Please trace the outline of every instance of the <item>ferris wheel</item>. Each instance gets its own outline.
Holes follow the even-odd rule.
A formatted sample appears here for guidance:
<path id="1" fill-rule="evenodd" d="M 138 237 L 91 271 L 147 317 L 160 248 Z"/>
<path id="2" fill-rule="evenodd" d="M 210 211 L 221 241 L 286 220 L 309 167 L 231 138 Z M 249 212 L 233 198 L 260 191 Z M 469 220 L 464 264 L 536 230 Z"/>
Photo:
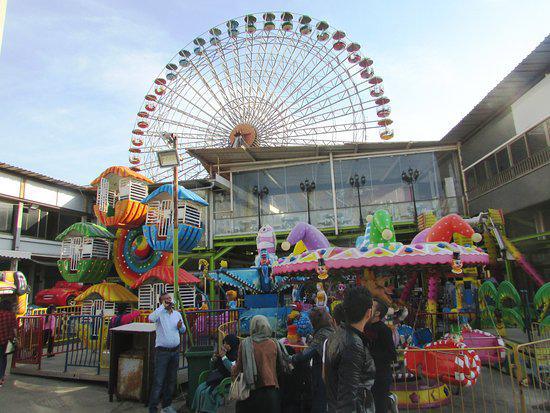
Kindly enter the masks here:
<path id="1" fill-rule="evenodd" d="M 341 144 L 347 142 L 362 142 L 379 138 L 387 140 L 392 138 L 389 99 L 385 96 L 381 77 L 373 71 L 373 59 L 361 53 L 361 45 L 348 40 L 344 31 L 331 28 L 327 22 L 288 12 L 268 13 L 252 14 L 230 20 L 202 34 L 177 53 L 154 81 L 143 102 L 132 133 L 129 161 L 133 169 L 158 182 L 168 179 L 172 171 L 159 168 L 156 153 L 167 145 L 164 138 L 168 133 L 177 137 L 180 157 L 179 178 L 183 180 L 199 178 L 207 174 L 201 163 L 187 153 L 186 149 L 237 147 Z"/>

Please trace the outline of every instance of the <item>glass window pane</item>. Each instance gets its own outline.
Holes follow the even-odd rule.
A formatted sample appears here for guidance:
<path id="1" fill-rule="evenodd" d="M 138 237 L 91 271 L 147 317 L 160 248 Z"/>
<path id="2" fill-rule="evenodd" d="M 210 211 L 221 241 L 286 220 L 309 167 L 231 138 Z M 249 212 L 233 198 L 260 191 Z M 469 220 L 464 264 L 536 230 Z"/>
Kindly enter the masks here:
<path id="1" fill-rule="evenodd" d="M 491 156 L 485 160 L 487 172 L 489 177 L 492 176 L 496 175 L 498 172 L 496 157 L 493 155 Z"/>
<path id="2" fill-rule="evenodd" d="M 14 209 L 16 205 L 4 202 L 0 202 L 0 232 L 12 232 L 13 217 L 14 213 Z"/>
<path id="3" fill-rule="evenodd" d="M 466 184 L 468 189 L 472 189 L 476 187 L 476 181 L 475 172 L 473 168 L 471 168 L 465 172 Z"/>
<path id="4" fill-rule="evenodd" d="M 509 168 L 511 164 L 510 163 L 508 152 L 507 148 L 504 148 L 497 152 L 495 156 L 496 156 L 497 164 L 499 172 L 501 172 Z"/>
<path id="5" fill-rule="evenodd" d="M 22 225 L 21 234 L 25 236 L 29 236 L 36 237 L 38 234 L 38 229 L 39 209 L 33 209 L 29 207 L 24 207 L 23 210 Z"/>
<path id="6" fill-rule="evenodd" d="M 46 232 L 48 221 L 48 211 L 40 210 L 39 216 L 38 227 L 38 237 L 41 238 L 46 238 Z"/>
<path id="7" fill-rule="evenodd" d="M 511 151 L 513 163 L 516 164 L 523 160 L 527 158 L 527 149 L 525 143 L 525 141 L 523 137 L 522 137 L 510 144 Z"/>
<path id="8" fill-rule="evenodd" d="M 46 233 L 46 239 L 51 240 L 55 240 L 55 238 L 59 233 L 58 229 L 59 221 L 59 212 L 57 211 L 48 211 L 48 217 Z"/>
<path id="9" fill-rule="evenodd" d="M 70 215 L 62 213 L 60 213 L 59 222 L 59 233 L 63 232 L 66 228 L 70 227 L 73 224 L 81 221 L 81 217 L 80 216 Z"/>
<path id="10" fill-rule="evenodd" d="M 474 166 L 477 180 L 477 184 L 480 185 L 487 180 L 487 176 L 484 162 L 481 162 Z"/>
<path id="11" fill-rule="evenodd" d="M 527 142 L 529 149 L 531 155 L 543 150 L 547 147 L 546 133 L 545 132 L 544 124 L 541 124 L 527 132 L 526 135 Z"/>

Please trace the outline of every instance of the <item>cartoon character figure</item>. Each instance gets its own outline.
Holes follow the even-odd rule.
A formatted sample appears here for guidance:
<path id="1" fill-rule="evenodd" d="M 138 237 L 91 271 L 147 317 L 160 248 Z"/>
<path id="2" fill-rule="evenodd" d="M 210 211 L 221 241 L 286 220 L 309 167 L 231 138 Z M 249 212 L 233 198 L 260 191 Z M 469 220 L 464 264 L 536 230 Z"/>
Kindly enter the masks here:
<path id="1" fill-rule="evenodd" d="M 319 307 L 327 307 L 327 302 L 328 300 L 327 295 L 324 289 L 323 284 L 322 282 L 318 282 L 316 286 L 317 290 L 316 297 L 316 306 Z"/>
<path id="2" fill-rule="evenodd" d="M 229 290 L 226 292 L 226 296 L 227 304 L 229 309 L 233 309 L 237 308 L 237 292 L 234 290 Z"/>
<path id="3" fill-rule="evenodd" d="M 270 254 L 275 254 L 277 242 L 275 234 L 273 228 L 269 225 L 265 225 L 260 228 L 256 239 L 257 245 L 257 250 L 260 255 L 264 250 Z"/>
<path id="4" fill-rule="evenodd" d="M 319 258 L 318 260 L 318 264 L 316 269 L 317 275 L 320 280 L 324 280 L 328 278 L 328 270 L 325 263 L 324 258 Z"/>
<path id="5" fill-rule="evenodd" d="M 454 274 L 461 274 L 463 273 L 462 269 L 463 265 L 460 257 L 460 253 L 458 252 L 453 252 L 453 258 L 451 266 L 453 275 Z"/>
<path id="6" fill-rule="evenodd" d="M 260 269 L 260 280 L 261 288 L 263 292 L 269 292 L 271 287 L 271 281 L 275 281 L 272 273 L 271 262 L 268 255 L 267 250 L 263 249 L 260 254 L 259 271 Z"/>

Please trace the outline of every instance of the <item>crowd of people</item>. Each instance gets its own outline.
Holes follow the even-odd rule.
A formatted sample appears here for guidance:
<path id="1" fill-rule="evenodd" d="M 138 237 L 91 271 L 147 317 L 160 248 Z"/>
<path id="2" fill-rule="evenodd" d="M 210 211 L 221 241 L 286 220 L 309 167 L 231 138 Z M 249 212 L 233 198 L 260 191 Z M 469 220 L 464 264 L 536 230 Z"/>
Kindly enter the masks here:
<path id="1" fill-rule="evenodd" d="M 211 360 L 211 370 L 206 381 L 198 387 L 193 398 L 192 411 L 206 413 L 216 412 L 223 400 L 213 391 L 223 379 L 230 376 L 242 386 L 236 405 L 236 413 L 257 412 L 267 413 L 286 412 L 333 412 L 360 413 L 367 412 L 386 413 L 392 411 L 395 404 L 390 392 L 392 377 L 391 364 L 395 361 L 396 355 L 391 329 L 382 321 L 388 311 L 386 304 L 373 298 L 365 287 L 355 287 L 349 289 L 342 303 L 335 307 L 332 315 L 323 307 L 312 308 L 309 315 L 314 331 L 305 349 L 284 346 L 274 338 L 272 329 L 267 318 L 261 315 L 254 316 L 250 323 L 250 335 L 240 341 L 235 335 L 225 336 L 223 347 Z"/>

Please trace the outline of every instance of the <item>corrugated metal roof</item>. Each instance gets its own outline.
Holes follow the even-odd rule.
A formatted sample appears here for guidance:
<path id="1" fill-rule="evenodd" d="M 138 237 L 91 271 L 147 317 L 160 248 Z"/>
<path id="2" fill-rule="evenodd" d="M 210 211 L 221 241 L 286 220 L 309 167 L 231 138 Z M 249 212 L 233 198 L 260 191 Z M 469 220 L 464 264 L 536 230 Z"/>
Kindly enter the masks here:
<path id="1" fill-rule="evenodd" d="M 550 73 L 550 34 L 511 72 L 494 88 L 455 126 L 442 138 L 441 143 L 446 144 L 454 144 L 465 140 L 477 131 L 536 84 L 548 73 Z"/>
<path id="2" fill-rule="evenodd" d="M 0 162 L 0 170 L 3 171 L 9 172 L 16 175 L 21 175 L 30 178 L 68 188 L 83 191 L 89 191 L 93 189 L 88 186 L 84 186 L 71 183 L 61 180 L 50 177 L 40 173 L 35 172 L 22 168 L 15 166 L 2 162 Z"/>
<path id="3" fill-rule="evenodd" d="M 189 149 L 187 153 L 196 158 L 209 170 L 211 166 L 217 171 L 218 166 L 228 166 L 233 164 L 248 163 L 255 163 L 280 160 L 291 161 L 294 159 L 315 158 L 327 158 L 331 152 L 335 157 L 358 154 L 374 154 L 379 152 L 392 151 L 405 151 L 432 147 L 443 145 L 438 141 L 419 141 L 409 142 L 398 141 L 394 142 L 381 142 L 347 143 L 341 145 L 299 146 L 258 147 L 238 148 L 217 148 Z"/>
<path id="4" fill-rule="evenodd" d="M 185 188 L 181 186 L 178 186 L 178 199 L 183 200 L 192 201 L 204 206 L 210 205 L 203 199 L 198 195 L 192 191 Z M 172 184 L 164 184 L 151 193 L 145 198 L 140 202 L 146 203 L 161 193 L 166 192 L 172 195 Z"/>

